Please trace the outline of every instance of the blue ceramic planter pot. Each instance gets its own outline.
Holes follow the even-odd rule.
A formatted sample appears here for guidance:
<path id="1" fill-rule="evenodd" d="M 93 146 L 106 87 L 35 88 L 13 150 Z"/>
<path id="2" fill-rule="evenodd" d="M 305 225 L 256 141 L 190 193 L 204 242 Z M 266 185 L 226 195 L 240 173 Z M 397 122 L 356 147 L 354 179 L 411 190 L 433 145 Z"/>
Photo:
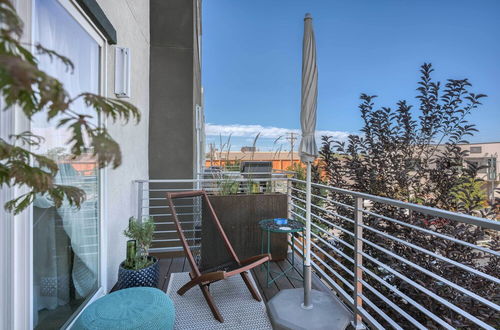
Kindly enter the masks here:
<path id="1" fill-rule="evenodd" d="M 123 267 L 124 261 L 120 264 L 118 276 L 117 289 L 121 289 L 133 287 L 157 287 L 159 282 L 159 274 L 160 272 L 158 259 L 154 257 L 148 257 L 155 261 L 153 264 L 145 268 L 137 270 L 133 270 L 127 269 Z"/>

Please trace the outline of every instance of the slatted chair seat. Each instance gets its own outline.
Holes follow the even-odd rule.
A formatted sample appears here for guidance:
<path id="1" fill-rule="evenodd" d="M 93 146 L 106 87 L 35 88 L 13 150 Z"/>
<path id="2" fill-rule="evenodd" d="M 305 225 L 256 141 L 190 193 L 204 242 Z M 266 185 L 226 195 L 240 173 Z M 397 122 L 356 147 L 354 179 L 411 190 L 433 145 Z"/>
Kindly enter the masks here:
<path id="1" fill-rule="evenodd" d="M 215 318 L 220 322 L 224 322 L 222 315 L 217 307 L 209 290 L 209 285 L 214 282 L 229 278 L 230 276 L 240 275 L 255 300 L 262 301 L 261 297 L 248 275 L 248 271 L 271 260 L 270 254 L 263 254 L 251 257 L 244 260 L 239 259 L 221 225 L 205 191 L 190 191 L 186 192 L 167 193 L 166 195 L 172 217 L 184 251 L 191 267 L 190 277 L 192 279 L 177 291 L 180 296 L 195 286 L 199 286 Z M 201 269 L 198 265 L 199 258 L 194 257 L 178 216 L 174 202 L 177 199 L 190 198 L 198 197 L 202 198 L 205 207 L 208 207 L 211 219 L 228 252 L 231 259 L 229 262 L 207 269 Z"/>
<path id="2" fill-rule="evenodd" d="M 206 268 L 199 268 L 200 272 L 203 274 L 209 273 L 211 272 L 222 271 L 228 272 L 232 271 L 241 267 L 241 265 L 236 262 L 232 261 L 226 263 L 218 265 L 214 267 Z"/>

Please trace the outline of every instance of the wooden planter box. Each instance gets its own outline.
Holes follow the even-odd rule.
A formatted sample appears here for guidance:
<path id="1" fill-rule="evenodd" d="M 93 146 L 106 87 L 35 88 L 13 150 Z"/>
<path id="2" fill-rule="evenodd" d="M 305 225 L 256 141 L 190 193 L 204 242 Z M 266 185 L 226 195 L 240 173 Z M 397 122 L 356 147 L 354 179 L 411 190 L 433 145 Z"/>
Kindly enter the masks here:
<path id="1" fill-rule="evenodd" d="M 224 196 L 209 196 L 210 200 L 229 240 L 241 260 L 261 253 L 261 244 L 262 232 L 258 224 L 259 220 L 274 218 L 287 218 L 287 196 L 279 193 L 267 194 L 232 195 Z M 201 263 L 203 268 L 209 268 L 214 267 L 230 260 L 228 253 L 208 214 L 203 206 L 202 254 Z M 287 250 L 287 234 L 271 233 L 271 253 L 274 260 L 282 260 L 286 258 Z M 265 236 L 264 247 L 267 253 L 267 236 Z"/>

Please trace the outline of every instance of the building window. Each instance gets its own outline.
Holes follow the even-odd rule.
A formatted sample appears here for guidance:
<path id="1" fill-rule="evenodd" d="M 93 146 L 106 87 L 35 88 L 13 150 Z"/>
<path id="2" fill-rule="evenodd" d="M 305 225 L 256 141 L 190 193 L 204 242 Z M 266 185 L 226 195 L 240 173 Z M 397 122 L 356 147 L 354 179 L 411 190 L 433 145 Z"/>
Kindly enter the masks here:
<path id="1" fill-rule="evenodd" d="M 74 160 L 69 156 L 68 133 L 62 128 L 56 129 L 57 117 L 48 122 L 44 113 L 34 116 L 32 123 L 32 131 L 46 140 L 37 152 L 55 160 L 60 168 L 55 181 L 60 184 L 76 186 L 86 191 L 86 200 L 79 210 L 65 205 L 56 209 L 50 199 L 40 195 L 35 199 L 33 207 L 33 323 L 36 329 L 59 329 L 72 319 L 74 315 L 99 288 L 100 222 L 100 178 L 95 159 L 90 152 Z M 40 68 L 61 81 L 72 98 L 82 92 L 100 93 L 101 80 L 101 44 L 92 36 L 58 0 L 35 0 L 34 37 L 36 42 L 71 59 L 75 67 L 73 72 L 67 71 L 64 64 L 43 55 L 38 58 Z M 87 112 L 86 106 L 81 102 L 74 105 L 74 109 L 81 113 Z"/>
<path id="2" fill-rule="evenodd" d="M 477 173 L 487 173 L 488 162 L 488 158 L 468 158 L 470 159 L 466 159 L 466 163 L 467 163 L 469 168 L 473 167 L 477 169 Z"/>
<path id="3" fill-rule="evenodd" d="M 482 151 L 482 147 L 480 146 L 473 146 L 475 147 L 470 147 L 470 153 L 481 153 Z"/>

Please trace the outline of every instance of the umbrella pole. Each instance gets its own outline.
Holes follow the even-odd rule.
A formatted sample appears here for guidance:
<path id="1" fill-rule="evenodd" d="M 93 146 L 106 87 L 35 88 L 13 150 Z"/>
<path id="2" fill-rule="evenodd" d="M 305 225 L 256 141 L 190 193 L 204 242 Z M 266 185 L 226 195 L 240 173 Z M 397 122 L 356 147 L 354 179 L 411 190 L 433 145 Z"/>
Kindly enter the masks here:
<path id="1" fill-rule="evenodd" d="M 307 162 L 306 189 L 306 229 L 305 238 L 302 244 L 305 244 L 304 267 L 304 288 L 288 289 L 282 290 L 278 293 L 269 301 L 267 305 L 274 329 L 293 330 L 306 329 L 310 330 L 337 329 L 345 329 L 353 318 L 351 313 L 346 308 L 331 292 L 312 290 L 311 285 L 312 280 L 311 265 L 311 198 L 312 194 L 311 189 L 311 162 Z"/>
<path id="2" fill-rule="evenodd" d="M 301 308 L 308 309 L 312 309 L 313 307 L 311 300 L 311 234 L 311 180 L 311 162 L 307 162 L 306 169 L 306 222 L 305 245 L 305 253 L 304 276 L 304 301 Z"/>

